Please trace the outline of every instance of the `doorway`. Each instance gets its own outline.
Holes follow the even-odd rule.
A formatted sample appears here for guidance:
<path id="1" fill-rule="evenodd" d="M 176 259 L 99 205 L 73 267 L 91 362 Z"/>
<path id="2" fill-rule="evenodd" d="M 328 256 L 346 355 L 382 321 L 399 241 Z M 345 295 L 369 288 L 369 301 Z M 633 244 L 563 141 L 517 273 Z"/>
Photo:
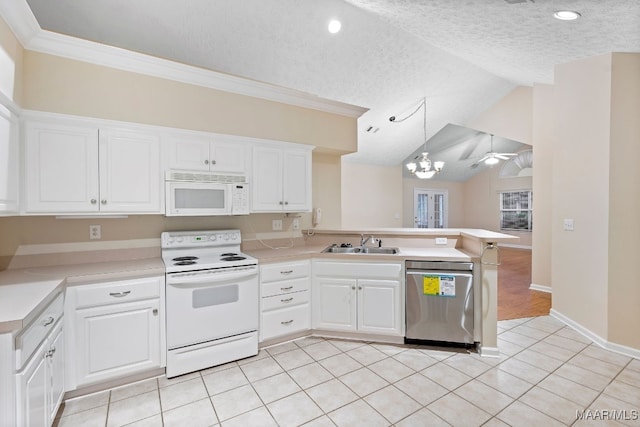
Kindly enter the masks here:
<path id="1" fill-rule="evenodd" d="M 448 191 L 444 190 L 424 189 L 414 188 L 414 228 L 447 228 L 448 224 Z"/>

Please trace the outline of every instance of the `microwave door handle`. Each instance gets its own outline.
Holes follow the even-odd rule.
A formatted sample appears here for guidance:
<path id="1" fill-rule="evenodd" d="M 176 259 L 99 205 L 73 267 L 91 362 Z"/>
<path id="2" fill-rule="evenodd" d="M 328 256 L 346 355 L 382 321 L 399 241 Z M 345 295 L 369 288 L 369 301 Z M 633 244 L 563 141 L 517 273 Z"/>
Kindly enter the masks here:
<path id="1" fill-rule="evenodd" d="M 257 271 L 240 271 L 242 272 L 219 273 L 190 277 L 173 278 L 169 277 L 166 283 L 171 286 L 184 287 L 211 287 L 230 280 L 249 277 L 257 275 Z"/>

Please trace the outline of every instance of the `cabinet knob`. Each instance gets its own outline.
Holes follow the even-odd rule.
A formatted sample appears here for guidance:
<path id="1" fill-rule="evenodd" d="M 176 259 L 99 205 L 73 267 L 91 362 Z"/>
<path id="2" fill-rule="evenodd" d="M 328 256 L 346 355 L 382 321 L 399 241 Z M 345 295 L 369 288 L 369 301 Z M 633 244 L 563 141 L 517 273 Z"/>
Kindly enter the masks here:
<path id="1" fill-rule="evenodd" d="M 280 200 L 279 205 L 283 205 L 283 201 L 281 201 Z"/>
<path id="2" fill-rule="evenodd" d="M 362 290 L 362 286 L 359 286 L 358 289 L 361 290 Z"/>
<path id="3" fill-rule="evenodd" d="M 289 204 L 288 201 L 285 201 L 284 204 L 287 205 Z"/>
<path id="4" fill-rule="evenodd" d="M 90 203 L 95 205 L 97 202 L 97 200 L 96 199 L 92 199 L 91 198 Z"/>
<path id="5" fill-rule="evenodd" d="M 214 165 L 216 165 L 216 160 L 211 160 L 211 164 Z"/>
<path id="6" fill-rule="evenodd" d="M 205 165 L 208 165 L 209 164 L 209 160 L 207 159 L 205 159 L 204 162 Z"/>
<path id="7" fill-rule="evenodd" d="M 105 205 L 107 204 L 107 200 L 106 199 L 102 199 L 101 202 L 101 204 Z"/>
<path id="8" fill-rule="evenodd" d="M 357 288 L 354 286 L 352 286 L 352 290 L 355 290 Z"/>
<path id="9" fill-rule="evenodd" d="M 158 309 L 153 309 L 152 311 L 153 315 L 157 315 L 158 313 Z"/>

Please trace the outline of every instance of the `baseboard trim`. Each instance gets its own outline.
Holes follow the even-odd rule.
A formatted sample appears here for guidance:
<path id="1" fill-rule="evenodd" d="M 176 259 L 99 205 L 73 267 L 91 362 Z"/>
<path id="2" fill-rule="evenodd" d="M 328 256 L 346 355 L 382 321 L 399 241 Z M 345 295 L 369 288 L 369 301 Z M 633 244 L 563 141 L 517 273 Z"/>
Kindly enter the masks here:
<path id="1" fill-rule="evenodd" d="M 488 357 L 499 358 L 501 355 L 499 349 L 496 347 L 489 347 L 481 346 L 480 344 L 478 351 L 481 357 Z"/>
<path id="2" fill-rule="evenodd" d="M 630 347 L 614 343 L 612 343 L 574 321 L 565 315 L 552 308 L 550 311 L 550 315 L 564 323 L 601 347 L 608 350 L 633 358 L 640 359 L 640 349 Z"/>
<path id="3" fill-rule="evenodd" d="M 529 287 L 530 290 L 539 291 L 541 292 L 552 293 L 552 288 L 548 286 L 533 284 L 535 283 L 531 283 Z"/>

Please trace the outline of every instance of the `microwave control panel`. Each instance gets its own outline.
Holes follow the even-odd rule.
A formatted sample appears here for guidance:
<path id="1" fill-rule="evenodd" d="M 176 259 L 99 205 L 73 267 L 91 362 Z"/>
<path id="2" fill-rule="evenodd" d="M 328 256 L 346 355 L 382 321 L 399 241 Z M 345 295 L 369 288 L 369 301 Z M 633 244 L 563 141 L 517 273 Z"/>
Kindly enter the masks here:
<path id="1" fill-rule="evenodd" d="M 232 215 L 241 215 L 250 213 L 249 202 L 249 188 L 248 184 L 232 184 Z"/>

